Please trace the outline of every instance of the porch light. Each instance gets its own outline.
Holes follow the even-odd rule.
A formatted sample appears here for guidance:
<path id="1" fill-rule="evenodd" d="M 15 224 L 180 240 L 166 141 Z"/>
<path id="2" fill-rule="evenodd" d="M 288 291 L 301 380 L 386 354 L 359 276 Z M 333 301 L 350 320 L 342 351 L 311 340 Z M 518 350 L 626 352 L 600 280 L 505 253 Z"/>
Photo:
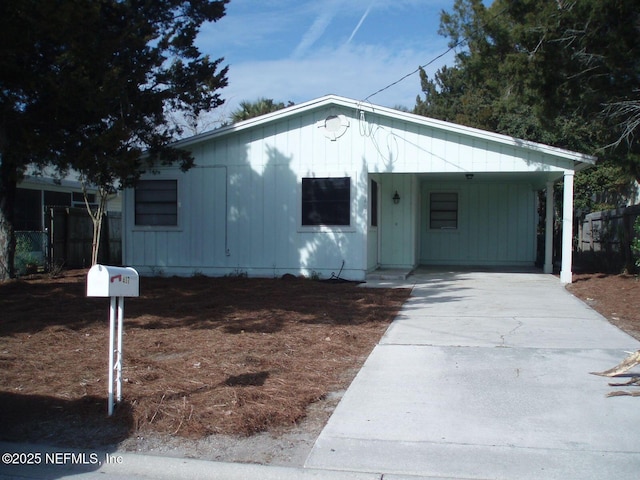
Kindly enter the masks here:
<path id="1" fill-rule="evenodd" d="M 474 178 L 474 174 L 472 173 L 467 173 L 465 176 L 467 180 L 472 180 Z"/>
<path id="2" fill-rule="evenodd" d="M 398 204 L 400 200 L 400 197 L 396 189 L 394 196 L 392 197 L 394 204 Z"/>

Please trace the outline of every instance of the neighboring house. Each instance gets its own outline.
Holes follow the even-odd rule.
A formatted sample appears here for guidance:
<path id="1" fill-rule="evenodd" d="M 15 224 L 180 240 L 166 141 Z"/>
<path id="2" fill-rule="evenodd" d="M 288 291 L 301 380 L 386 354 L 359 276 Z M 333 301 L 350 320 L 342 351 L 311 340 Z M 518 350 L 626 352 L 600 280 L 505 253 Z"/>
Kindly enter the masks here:
<path id="1" fill-rule="evenodd" d="M 287 273 L 328 278 L 333 273 L 347 279 L 364 280 L 367 273 L 382 268 L 411 269 L 419 265 L 530 266 L 535 265 L 538 216 L 537 191 L 544 190 L 553 195 L 553 183 L 564 180 L 563 256 L 561 281 L 571 282 L 573 173 L 596 162 L 593 157 L 336 96 L 325 97 L 179 141 L 174 146 L 192 151 L 196 166 L 184 174 L 177 168 L 161 168 L 159 173 L 145 175 L 135 189 L 125 190 L 123 208 L 123 261 L 145 273 L 224 275 L 238 273 L 269 278 Z M 545 271 L 552 272 L 553 201 L 548 201 Z"/>
<path id="2" fill-rule="evenodd" d="M 24 270 L 24 262 L 34 262 L 44 268 L 50 261 L 72 267 L 84 267 L 90 259 L 92 231 L 78 175 L 73 172 L 60 179 L 52 172 L 45 171 L 38 174 L 29 171 L 18 185 L 16 192 L 14 228 L 17 233 L 16 267 L 19 271 Z M 118 194 L 109 198 L 107 208 L 111 212 L 121 212 L 122 196 Z M 91 206 L 97 206 L 97 188 L 88 187 L 88 200 Z M 66 219 L 69 215 L 84 219 L 68 223 Z M 51 217 L 52 208 L 58 213 Z M 119 227 L 116 233 L 120 234 Z"/>
<path id="3" fill-rule="evenodd" d="M 50 207 L 59 207 L 86 208 L 82 190 L 82 186 L 76 174 L 71 173 L 61 179 L 52 174 L 45 173 L 37 175 L 30 171 L 18 185 L 16 193 L 14 229 L 18 231 L 43 231 L 48 227 L 46 223 L 46 210 Z M 114 195 L 109 201 L 107 211 L 121 211 L 121 195 Z M 88 187 L 88 200 L 92 206 L 97 206 L 96 188 Z"/>

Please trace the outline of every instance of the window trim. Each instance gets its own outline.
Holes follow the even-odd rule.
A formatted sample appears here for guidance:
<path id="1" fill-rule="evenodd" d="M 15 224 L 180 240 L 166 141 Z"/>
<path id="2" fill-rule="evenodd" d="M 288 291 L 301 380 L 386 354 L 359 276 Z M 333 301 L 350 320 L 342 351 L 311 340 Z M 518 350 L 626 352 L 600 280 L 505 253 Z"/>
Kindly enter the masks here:
<path id="1" fill-rule="evenodd" d="M 174 176 L 161 176 L 159 175 L 152 178 L 143 178 L 139 181 L 174 181 L 176 184 L 176 225 L 145 225 L 136 223 L 136 187 L 131 188 L 131 194 L 133 198 L 131 214 L 132 222 L 132 227 L 134 231 L 178 231 L 182 230 L 182 221 L 181 208 L 182 204 L 181 199 L 181 183 L 180 179 Z"/>
<path id="2" fill-rule="evenodd" d="M 458 232 L 460 228 L 460 192 L 456 190 L 436 190 L 429 192 L 429 196 L 427 226 L 428 230 L 432 232 Z M 432 201 L 433 195 L 437 195 L 440 194 L 456 194 L 456 220 L 455 218 L 456 226 L 454 227 L 442 227 L 436 228 L 432 227 L 432 214 L 434 211 L 432 207 Z M 453 210 L 437 210 L 440 211 L 445 211 L 449 212 Z"/>
<path id="3" fill-rule="evenodd" d="M 298 232 L 303 233 L 321 233 L 344 232 L 356 232 L 356 220 L 354 214 L 354 201 L 356 197 L 356 186 L 354 181 L 355 175 L 343 172 L 339 173 L 333 172 L 315 172 L 314 174 L 310 174 L 298 177 L 298 200 L 297 204 L 298 212 Z M 349 225 L 304 225 L 302 217 L 303 189 L 302 184 L 304 179 L 345 179 L 349 179 Z"/>

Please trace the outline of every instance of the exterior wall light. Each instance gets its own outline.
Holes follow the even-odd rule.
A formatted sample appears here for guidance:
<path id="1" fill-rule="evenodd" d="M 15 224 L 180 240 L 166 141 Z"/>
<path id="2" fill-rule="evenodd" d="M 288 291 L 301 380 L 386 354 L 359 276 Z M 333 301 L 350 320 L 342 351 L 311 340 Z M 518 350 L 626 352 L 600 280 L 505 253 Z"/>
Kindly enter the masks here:
<path id="1" fill-rule="evenodd" d="M 470 173 L 467 173 L 465 176 L 467 180 L 472 180 L 474 178 L 474 174 Z"/>
<path id="2" fill-rule="evenodd" d="M 400 197 L 396 189 L 394 196 L 393 195 L 392 199 L 394 203 L 394 204 L 398 204 L 400 201 Z"/>

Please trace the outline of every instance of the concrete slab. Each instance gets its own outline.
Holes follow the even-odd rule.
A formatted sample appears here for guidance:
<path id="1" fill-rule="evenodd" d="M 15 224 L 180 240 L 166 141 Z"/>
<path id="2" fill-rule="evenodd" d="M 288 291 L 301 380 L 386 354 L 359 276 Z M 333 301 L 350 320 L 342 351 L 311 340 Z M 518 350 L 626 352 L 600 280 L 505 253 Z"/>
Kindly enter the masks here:
<path id="1" fill-rule="evenodd" d="M 517 316 L 509 317 L 466 316 L 429 316 L 400 314 L 379 343 L 386 345 L 437 345 L 534 348 L 593 348 L 618 349 L 619 353 L 628 350 L 635 344 L 635 340 L 627 334 L 619 330 L 611 331 L 609 323 L 601 317 L 564 318 L 526 317 Z"/>
<path id="2" fill-rule="evenodd" d="M 356 471 L 373 471 L 388 474 L 432 476 L 454 478 L 582 479 L 597 478 L 637 478 L 640 470 L 639 399 L 628 397 L 606 398 L 608 379 L 588 374 L 614 366 L 624 357 L 624 350 L 640 349 L 640 343 L 611 325 L 597 313 L 567 293 L 556 278 L 546 275 L 491 273 L 434 273 L 416 279 L 413 295 L 358 374 L 322 432 L 306 462 L 306 467 Z"/>
<path id="3" fill-rule="evenodd" d="M 366 274 L 366 280 L 367 282 L 395 280 L 406 280 L 411 273 L 410 269 L 380 268 Z"/>
<path id="4" fill-rule="evenodd" d="M 373 473 L 332 471 L 246 464 L 204 461 L 194 459 L 135 454 L 124 452 L 112 452 L 65 449 L 47 446 L 0 442 L 0 451 L 9 457 L 2 457 L 0 464 L 0 479 L 21 479 L 42 480 L 46 479 L 93 480 L 234 480 L 256 479 L 271 480 L 380 480 L 380 475 Z"/>

